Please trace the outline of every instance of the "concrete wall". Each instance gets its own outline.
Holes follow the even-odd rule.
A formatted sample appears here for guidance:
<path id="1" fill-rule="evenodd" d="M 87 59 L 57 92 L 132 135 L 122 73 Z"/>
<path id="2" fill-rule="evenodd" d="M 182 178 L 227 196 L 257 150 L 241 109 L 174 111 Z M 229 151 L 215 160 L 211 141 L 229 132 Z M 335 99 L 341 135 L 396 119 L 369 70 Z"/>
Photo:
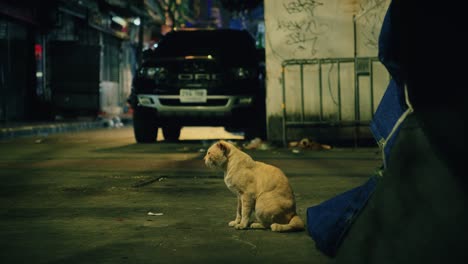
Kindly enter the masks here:
<path id="1" fill-rule="evenodd" d="M 355 78 L 354 57 L 376 57 L 378 50 L 377 42 L 382 22 L 390 0 L 265 0 L 265 7 L 267 86 L 267 103 L 268 139 L 273 142 L 282 140 L 282 127 L 283 107 L 285 107 L 288 120 L 301 120 L 304 111 L 306 121 L 320 120 L 326 122 L 336 121 L 341 113 L 341 121 L 370 121 L 389 80 L 385 68 L 377 61 L 372 64 L 372 80 L 370 75 L 365 75 Z M 337 63 L 324 63 L 320 73 L 318 65 L 313 63 L 303 66 L 303 78 L 301 78 L 300 66 L 293 65 L 285 67 L 283 72 L 282 62 L 289 60 L 308 60 L 326 58 L 351 58 L 351 63 L 341 63 L 339 73 Z M 320 140 L 320 134 L 309 129 L 291 128 L 288 132 L 288 141 L 305 136 Z M 343 137 L 347 134 L 337 131 L 324 133 L 335 137 Z M 341 107 L 337 106 L 338 86 L 341 86 Z M 286 92 L 285 105 L 283 99 L 283 83 Z M 320 93 L 322 97 L 322 110 L 320 110 Z M 322 88 L 320 92 L 319 81 L 321 77 Z M 302 110 L 302 100 L 304 100 L 304 110 Z M 359 116 L 355 116 L 358 107 Z M 373 88 L 371 93 L 371 79 Z"/>

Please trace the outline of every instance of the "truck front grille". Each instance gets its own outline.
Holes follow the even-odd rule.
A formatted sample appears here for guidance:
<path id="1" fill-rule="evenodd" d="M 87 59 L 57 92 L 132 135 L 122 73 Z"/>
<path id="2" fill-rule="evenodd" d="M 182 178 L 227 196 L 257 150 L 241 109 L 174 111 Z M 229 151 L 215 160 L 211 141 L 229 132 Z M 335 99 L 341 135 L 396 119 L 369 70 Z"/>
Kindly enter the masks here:
<path id="1" fill-rule="evenodd" d="M 207 99 L 207 102 L 205 103 L 181 103 L 179 99 L 159 99 L 161 104 L 161 105 L 168 106 L 223 106 L 227 105 L 228 101 L 228 99 Z"/>

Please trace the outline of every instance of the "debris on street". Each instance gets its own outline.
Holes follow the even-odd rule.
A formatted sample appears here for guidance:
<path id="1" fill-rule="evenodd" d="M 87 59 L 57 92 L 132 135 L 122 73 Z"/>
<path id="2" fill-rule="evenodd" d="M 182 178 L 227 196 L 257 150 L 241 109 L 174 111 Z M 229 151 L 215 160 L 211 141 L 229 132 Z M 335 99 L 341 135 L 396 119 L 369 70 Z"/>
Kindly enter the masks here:
<path id="1" fill-rule="evenodd" d="M 270 149 L 270 147 L 268 143 L 257 137 L 257 138 L 252 139 L 249 143 L 245 143 L 243 144 L 243 148 L 248 150 L 257 149 L 262 150 L 266 150 Z"/>
<path id="2" fill-rule="evenodd" d="M 151 178 L 142 180 L 132 185 L 133 188 L 137 188 L 141 187 L 146 186 L 153 183 L 157 181 L 159 182 L 164 180 L 167 178 L 164 176 L 158 176 Z"/>
<path id="3" fill-rule="evenodd" d="M 105 127 L 114 128 L 119 128 L 124 126 L 124 125 L 120 117 L 118 116 L 114 116 L 102 114 L 98 117 L 98 121 L 99 119 Z"/>
<path id="4" fill-rule="evenodd" d="M 289 142 L 288 147 L 291 148 L 307 149 L 312 150 L 329 150 L 333 147 L 329 146 L 331 145 L 323 144 L 310 140 L 309 138 L 304 138 L 299 141 L 295 141 Z"/>
<path id="5" fill-rule="evenodd" d="M 161 213 L 148 212 L 147 215 L 150 216 L 161 216 L 165 214 Z"/>

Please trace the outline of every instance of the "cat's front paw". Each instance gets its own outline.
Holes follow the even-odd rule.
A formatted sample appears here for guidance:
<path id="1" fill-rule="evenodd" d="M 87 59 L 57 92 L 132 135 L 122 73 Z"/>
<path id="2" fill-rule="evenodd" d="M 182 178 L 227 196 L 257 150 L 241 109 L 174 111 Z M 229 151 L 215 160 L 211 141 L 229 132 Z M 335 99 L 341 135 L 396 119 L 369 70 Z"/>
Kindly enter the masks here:
<path id="1" fill-rule="evenodd" d="M 255 229 L 265 229 L 265 225 L 264 227 L 263 224 L 259 223 L 252 223 L 250 226 L 250 228 Z"/>
<path id="2" fill-rule="evenodd" d="M 233 227 L 238 230 L 242 230 L 247 228 L 247 225 L 245 224 L 243 224 L 239 223 L 241 224 L 237 224 Z"/>
<path id="3" fill-rule="evenodd" d="M 231 221 L 227 224 L 231 227 L 233 227 L 240 223 L 240 221 L 234 220 L 232 221 Z"/>
<path id="4" fill-rule="evenodd" d="M 276 232 L 280 232 L 284 231 L 283 227 L 284 226 L 276 223 L 272 223 L 270 227 L 272 231 Z"/>

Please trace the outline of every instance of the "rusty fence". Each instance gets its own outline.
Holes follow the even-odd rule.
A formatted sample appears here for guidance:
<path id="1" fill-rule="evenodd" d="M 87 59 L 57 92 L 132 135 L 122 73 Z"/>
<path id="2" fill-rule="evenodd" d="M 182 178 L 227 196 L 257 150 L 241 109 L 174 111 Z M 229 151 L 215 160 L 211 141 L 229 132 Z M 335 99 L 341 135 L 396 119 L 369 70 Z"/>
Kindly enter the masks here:
<path id="1" fill-rule="evenodd" d="M 283 144 L 287 145 L 288 135 L 288 128 L 299 127 L 328 127 L 332 126 L 351 127 L 368 126 L 390 77 L 387 72 L 382 70 L 382 66 L 377 57 L 357 57 L 355 58 L 329 58 L 297 60 L 285 60 L 282 64 L 282 116 Z M 316 103 L 315 112 L 308 109 L 312 100 Z M 330 112 L 330 103 L 325 99 L 333 97 L 333 108 Z M 296 75 L 288 74 L 292 67 L 296 67 Z M 334 80 L 333 95 L 330 87 L 330 78 Z M 328 89 L 324 86 L 324 77 L 327 73 Z M 377 83 L 375 79 L 376 75 L 374 71 L 377 66 L 379 70 Z M 333 74 L 330 67 L 336 67 Z M 343 75 L 347 75 L 347 80 L 343 80 Z"/>

